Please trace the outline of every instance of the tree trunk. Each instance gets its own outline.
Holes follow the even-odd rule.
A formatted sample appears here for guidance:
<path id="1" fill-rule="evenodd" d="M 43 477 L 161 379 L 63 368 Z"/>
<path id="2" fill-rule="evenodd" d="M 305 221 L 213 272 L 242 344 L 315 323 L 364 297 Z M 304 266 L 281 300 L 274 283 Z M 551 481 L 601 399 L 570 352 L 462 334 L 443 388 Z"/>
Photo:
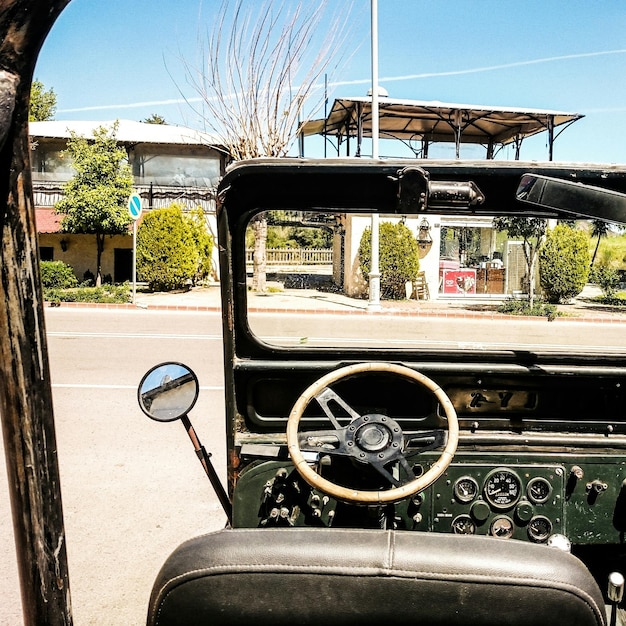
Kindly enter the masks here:
<path id="1" fill-rule="evenodd" d="M 252 225 L 254 236 L 253 267 L 252 291 L 263 292 L 266 288 L 266 253 L 267 231 L 267 219 L 260 217 L 253 220 Z"/>
<path id="2" fill-rule="evenodd" d="M 537 256 L 537 251 L 531 247 L 530 253 L 529 272 L 529 278 L 528 283 L 529 287 L 528 291 L 529 291 L 528 297 L 529 307 L 532 312 L 534 306 L 535 292 L 535 264 Z"/>
<path id="3" fill-rule="evenodd" d="M 593 255 L 591 260 L 590 267 L 593 267 L 594 263 L 599 247 L 602 235 L 598 235 L 596 244 Z"/>
<path id="4" fill-rule="evenodd" d="M 69 582 L 50 380 L 38 262 L 37 241 L 29 159 L 28 116 L 30 84 L 38 52 L 53 22 L 70 0 L 0 0 L 0 158 L 0 330 L 0 409 L 22 599 L 24 621 L 26 625 L 68 626 L 72 624 Z"/>
<path id="5" fill-rule="evenodd" d="M 105 239 L 105 235 L 101 233 L 96 233 L 96 240 L 97 256 L 96 265 L 95 286 L 100 287 L 102 283 L 102 274 L 101 261 L 104 247 Z"/>
<path id="6" fill-rule="evenodd" d="M 530 309 L 532 309 L 534 302 L 535 287 L 534 274 L 534 268 L 537 250 L 538 250 L 538 246 L 534 247 L 528 239 L 524 239 L 523 244 L 523 250 L 526 263 L 527 274 L 526 277 L 526 282 L 528 294 L 528 301 Z"/>

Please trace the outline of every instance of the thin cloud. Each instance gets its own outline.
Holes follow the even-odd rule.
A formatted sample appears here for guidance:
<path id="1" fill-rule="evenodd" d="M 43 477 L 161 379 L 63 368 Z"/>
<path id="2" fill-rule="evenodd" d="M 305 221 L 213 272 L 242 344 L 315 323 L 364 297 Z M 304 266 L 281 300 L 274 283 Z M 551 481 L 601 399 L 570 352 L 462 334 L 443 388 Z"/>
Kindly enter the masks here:
<path id="1" fill-rule="evenodd" d="M 439 77 L 464 75 L 489 72 L 513 68 L 574 59 L 589 58 L 612 55 L 625 54 L 626 49 L 611 50 L 555 56 L 488 66 L 484 66 L 468 69 L 421 73 L 378 78 L 380 83 L 405 81 L 412 80 Z M 202 98 L 194 97 L 119 104 L 98 105 L 83 107 L 60 109 L 57 113 L 68 113 L 149 107 L 176 105 L 201 102 Z M 342 81 L 333 81 L 328 85 L 333 87 L 354 85 L 371 84 L 371 78 Z"/>
<path id="2" fill-rule="evenodd" d="M 140 102 L 119 104 L 97 105 L 73 108 L 59 109 L 57 113 L 66 113 L 81 112 L 105 110 L 118 109 L 127 109 L 154 106 L 163 106 L 174 105 L 192 102 L 200 102 L 202 98 L 190 98 L 186 99 L 182 98 L 180 99 L 172 99 Z"/>
<path id="3" fill-rule="evenodd" d="M 531 60 L 521 61 L 489 66 L 483 66 L 475 68 L 460 70 L 455 70 L 404 75 L 379 78 L 380 83 L 385 82 L 402 81 L 436 77 L 462 75 L 494 71 L 519 67 L 565 60 L 596 57 L 610 55 L 622 54 L 626 53 L 626 49 L 616 49 L 618 50 L 603 51 L 555 56 Z M 351 81 L 339 81 L 331 83 L 334 86 L 340 86 L 362 84 L 370 84 L 372 79 L 360 79 Z"/>

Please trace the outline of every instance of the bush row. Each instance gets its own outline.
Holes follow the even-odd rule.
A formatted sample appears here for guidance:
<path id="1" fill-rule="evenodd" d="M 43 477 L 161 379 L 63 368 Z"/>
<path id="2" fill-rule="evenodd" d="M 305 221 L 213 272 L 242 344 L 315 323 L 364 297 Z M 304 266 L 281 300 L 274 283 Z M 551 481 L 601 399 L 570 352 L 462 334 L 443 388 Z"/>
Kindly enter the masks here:
<path id="1" fill-rule="evenodd" d="M 129 283 L 125 283 L 121 285 L 103 285 L 99 287 L 51 288 L 44 288 L 44 299 L 50 303 L 73 302 L 115 303 L 119 304 L 127 303 L 131 300 Z"/>

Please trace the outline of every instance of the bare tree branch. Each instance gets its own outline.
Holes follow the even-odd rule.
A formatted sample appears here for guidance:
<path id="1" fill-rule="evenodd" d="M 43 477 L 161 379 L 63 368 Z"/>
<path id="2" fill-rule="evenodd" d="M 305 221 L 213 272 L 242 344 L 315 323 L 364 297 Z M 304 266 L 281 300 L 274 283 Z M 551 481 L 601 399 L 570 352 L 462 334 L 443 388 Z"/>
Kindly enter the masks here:
<path id="1" fill-rule="evenodd" d="M 351 3 L 342 4 L 342 8 L 327 19 L 329 1 L 311 2 L 278 2 L 267 0 L 263 3 L 236 0 L 234 4 L 224 0 L 205 45 L 201 46 L 203 62 L 197 68 L 183 58 L 187 83 L 200 97 L 203 105 L 201 115 L 207 127 L 234 160 L 264 156 L 284 156 L 295 138 L 304 101 L 310 117 L 318 110 L 325 95 L 320 87 L 320 77 L 340 64 L 346 55 L 340 54 L 347 39 Z M 319 35 L 323 23 L 324 35 Z"/>

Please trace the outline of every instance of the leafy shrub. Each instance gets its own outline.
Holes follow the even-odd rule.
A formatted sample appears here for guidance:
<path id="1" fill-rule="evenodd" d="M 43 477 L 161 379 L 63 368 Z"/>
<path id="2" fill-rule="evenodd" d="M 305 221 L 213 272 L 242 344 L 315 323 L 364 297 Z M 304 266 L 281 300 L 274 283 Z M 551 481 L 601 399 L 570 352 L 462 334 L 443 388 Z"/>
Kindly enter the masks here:
<path id="1" fill-rule="evenodd" d="M 53 289 L 44 289 L 44 299 L 50 303 L 71 302 L 117 303 L 126 303 L 130 301 L 130 287 L 128 283 L 120 285 L 104 285 L 100 287 L 81 287 L 69 289 L 51 288 Z"/>
<path id="2" fill-rule="evenodd" d="M 553 303 L 566 302 L 581 292 L 587 281 L 590 261 L 588 248 L 587 237 L 583 231 L 576 230 L 565 224 L 559 224 L 548 232 L 546 239 L 539 253 L 539 267 L 541 284 L 548 302 Z"/>
<path id="3" fill-rule="evenodd" d="M 40 264 L 40 272 L 43 289 L 56 288 L 63 289 L 77 286 L 78 280 L 74 273 L 72 267 L 60 261 L 42 261 Z"/>
<path id="4" fill-rule="evenodd" d="M 391 299 L 402 299 L 406 298 L 405 282 L 416 280 L 419 269 L 419 244 L 407 226 L 402 223 L 381 222 L 379 228 L 379 260 L 381 287 L 381 297 Z M 361 238 L 359 249 L 360 267 L 364 276 L 368 279 L 371 266 L 371 228 L 366 228 Z"/>
<path id="5" fill-rule="evenodd" d="M 533 303 L 532 308 L 528 300 L 507 299 L 498 307 L 497 311 L 501 313 L 512 315 L 528 316 L 547 317 L 549 321 L 553 321 L 557 317 L 558 313 L 555 304 L 545 303 L 537 298 Z"/>
<path id="6" fill-rule="evenodd" d="M 626 307 L 626 294 L 622 293 L 615 293 L 612 295 L 607 295 L 599 296 L 593 300 L 602 304 L 620 307 Z"/>
<path id="7" fill-rule="evenodd" d="M 602 291 L 604 295 L 609 297 L 614 295 L 618 288 L 620 279 L 617 270 L 611 267 L 604 265 L 593 265 L 589 274 L 589 281 L 594 284 L 598 285 Z"/>
<path id="8" fill-rule="evenodd" d="M 139 279 L 148 282 L 150 289 L 160 291 L 170 291 L 182 287 L 195 276 L 198 268 L 198 253 L 189 221 L 184 217 L 181 206 L 173 205 L 166 208 L 154 210 L 146 214 L 138 229 L 137 238 L 137 272 Z"/>

